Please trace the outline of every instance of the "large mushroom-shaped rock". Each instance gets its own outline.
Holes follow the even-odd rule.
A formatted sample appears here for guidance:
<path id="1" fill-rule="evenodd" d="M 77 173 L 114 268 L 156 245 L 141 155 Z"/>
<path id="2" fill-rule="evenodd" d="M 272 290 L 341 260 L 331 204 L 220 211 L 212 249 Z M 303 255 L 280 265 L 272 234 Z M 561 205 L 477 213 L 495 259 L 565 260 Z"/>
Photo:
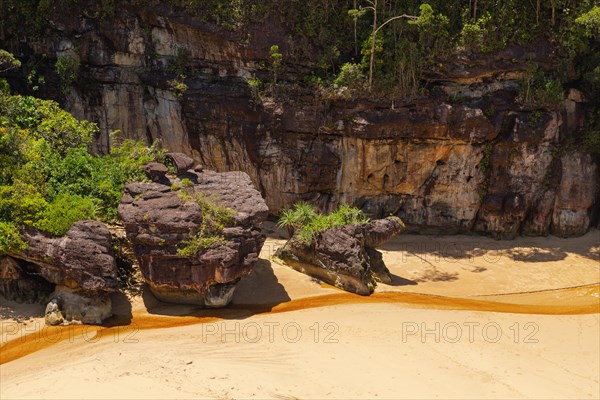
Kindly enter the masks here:
<path id="1" fill-rule="evenodd" d="M 362 295 L 368 295 L 372 293 L 378 281 L 385 283 L 391 283 L 391 278 L 388 270 L 383 261 L 381 253 L 374 248 L 400 233 L 405 228 L 399 218 L 389 217 L 385 219 L 372 221 L 365 224 L 350 224 L 325 230 L 317 233 L 312 242 L 307 243 L 295 235 L 276 254 L 280 259 L 293 268 L 344 290 Z"/>
<path id="2" fill-rule="evenodd" d="M 231 299 L 235 285 L 242 277 L 250 273 L 263 245 L 265 237 L 256 226 L 268 216 L 268 209 L 260 194 L 254 187 L 248 175 L 241 172 L 218 173 L 211 171 L 198 172 L 188 171 L 186 178 L 192 180 L 192 185 L 174 179 L 171 186 L 154 183 L 132 183 L 126 186 L 119 210 L 128 237 L 132 244 L 135 255 L 139 262 L 142 274 L 154 295 L 161 301 L 193 304 L 211 307 L 221 307 L 227 305 Z M 233 218 L 220 233 L 221 238 L 190 255 L 181 253 L 183 243 L 200 233 L 204 218 L 209 218 L 198 199 L 233 210 Z"/>
<path id="3" fill-rule="evenodd" d="M 64 237 L 56 237 L 32 228 L 27 228 L 21 233 L 21 237 L 28 245 L 26 249 L 19 253 L 11 254 L 2 261 L 3 281 L 2 287 L 6 290 L 5 296 L 18 300 L 19 294 L 28 291 L 23 289 L 39 288 L 40 294 L 23 296 L 20 300 L 40 300 L 42 296 L 55 298 L 62 295 L 64 309 L 62 313 L 67 321 L 75 320 L 91 324 L 99 324 L 105 319 L 111 316 L 111 302 L 109 294 L 117 288 L 117 269 L 111 246 L 111 234 L 103 223 L 87 220 L 76 222 Z M 49 288 L 53 288 L 54 293 L 48 294 Z"/>

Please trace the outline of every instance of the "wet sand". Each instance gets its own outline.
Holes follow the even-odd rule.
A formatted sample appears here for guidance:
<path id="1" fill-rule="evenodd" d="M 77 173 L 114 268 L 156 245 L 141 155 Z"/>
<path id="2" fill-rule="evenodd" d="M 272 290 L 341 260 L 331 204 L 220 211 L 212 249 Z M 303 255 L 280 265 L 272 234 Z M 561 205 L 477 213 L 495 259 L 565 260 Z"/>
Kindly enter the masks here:
<path id="1" fill-rule="evenodd" d="M 230 308 L 219 310 L 202 310 L 194 307 L 159 303 L 147 292 L 130 303 L 121 296 L 114 299 L 116 317 L 105 327 L 72 326 L 44 330 L 39 309 L 1 301 L 0 398 L 321 398 L 599 398 L 600 348 L 598 341 L 600 334 L 600 232 L 594 231 L 579 239 L 527 238 L 501 242 L 473 236 L 401 236 L 383 246 L 384 259 L 393 275 L 392 285 L 379 285 L 375 294 L 367 298 L 346 293 L 276 263 L 271 256 L 285 241 L 281 232 L 268 225 L 269 237 L 255 272 L 240 283 Z"/>

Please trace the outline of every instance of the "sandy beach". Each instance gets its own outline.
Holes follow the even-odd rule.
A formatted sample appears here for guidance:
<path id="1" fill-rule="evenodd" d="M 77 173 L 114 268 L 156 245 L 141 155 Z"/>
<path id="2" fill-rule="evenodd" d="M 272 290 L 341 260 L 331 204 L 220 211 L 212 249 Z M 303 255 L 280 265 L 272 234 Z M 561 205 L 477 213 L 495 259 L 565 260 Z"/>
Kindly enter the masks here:
<path id="1" fill-rule="evenodd" d="M 593 230 L 581 238 L 520 238 L 509 242 L 474 236 L 434 236 L 402 235 L 382 246 L 384 260 L 394 277 L 392 285 L 380 285 L 370 298 L 346 293 L 279 264 L 272 254 L 285 243 L 285 235 L 271 224 L 265 224 L 268 239 L 254 273 L 239 284 L 232 304 L 227 309 L 209 310 L 157 302 L 149 292 L 128 301 L 123 295 L 113 296 L 115 316 L 106 327 L 76 326 L 43 329 L 42 306 L 21 305 L 1 300 L 0 390 L 2 399 L 25 398 L 168 398 L 435 398 L 600 398 L 600 350 L 600 231 Z"/>

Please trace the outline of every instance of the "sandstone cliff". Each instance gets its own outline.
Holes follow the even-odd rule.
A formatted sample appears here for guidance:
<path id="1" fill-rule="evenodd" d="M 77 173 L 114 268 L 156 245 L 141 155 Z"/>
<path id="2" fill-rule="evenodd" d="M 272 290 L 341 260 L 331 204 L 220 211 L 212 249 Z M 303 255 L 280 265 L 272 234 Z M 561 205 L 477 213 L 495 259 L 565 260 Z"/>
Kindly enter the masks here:
<path id="1" fill-rule="evenodd" d="M 519 234 L 568 236 L 583 234 L 598 217 L 598 166 L 589 154 L 561 145 L 580 133 L 585 100 L 577 90 L 566 91 L 564 103 L 556 109 L 524 109 L 516 103 L 517 81 L 525 69 L 525 60 L 533 59 L 544 65 L 549 49 L 545 44 L 526 49 L 510 48 L 496 54 L 470 59 L 458 59 L 428 77 L 437 94 L 400 103 L 382 100 L 326 98 L 296 84 L 311 62 L 286 65 L 281 74 L 286 84 L 272 97 L 257 99 L 244 79 L 255 75 L 267 79 L 262 63 L 268 58 L 268 47 L 279 40 L 284 28 L 276 25 L 255 27 L 250 41 L 162 6 L 152 8 L 124 7 L 111 20 L 56 12 L 53 34 L 37 40 L 1 44 L 21 57 L 46 54 L 51 58 L 66 55 L 78 58 L 82 64 L 74 87 L 65 102 L 76 115 L 99 123 L 103 133 L 96 140 L 97 151 L 106 151 L 110 145 L 109 131 L 120 130 L 129 137 L 148 141 L 159 139 L 166 148 L 192 155 L 199 163 L 218 171 L 245 171 L 262 193 L 273 214 L 302 198 L 330 210 L 341 202 L 356 204 L 372 217 L 398 215 L 410 229 L 422 232 L 483 232 L 507 239 Z M 167 82 L 175 76 L 168 68 L 181 50 L 186 49 L 186 93 L 175 93 Z"/>

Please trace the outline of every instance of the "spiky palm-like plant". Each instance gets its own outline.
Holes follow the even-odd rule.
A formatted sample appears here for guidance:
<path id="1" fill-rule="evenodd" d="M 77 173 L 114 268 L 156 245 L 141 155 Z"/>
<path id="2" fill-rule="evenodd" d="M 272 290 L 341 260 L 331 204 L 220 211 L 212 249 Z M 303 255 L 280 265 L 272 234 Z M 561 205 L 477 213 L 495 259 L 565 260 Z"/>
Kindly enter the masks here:
<path id="1" fill-rule="evenodd" d="M 277 224 L 280 227 L 284 227 L 288 229 L 288 233 L 292 236 L 297 229 L 299 229 L 313 221 L 319 214 L 315 207 L 308 203 L 304 202 L 298 202 L 293 205 L 292 208 L 285 210 L 282 212 Z"/>

